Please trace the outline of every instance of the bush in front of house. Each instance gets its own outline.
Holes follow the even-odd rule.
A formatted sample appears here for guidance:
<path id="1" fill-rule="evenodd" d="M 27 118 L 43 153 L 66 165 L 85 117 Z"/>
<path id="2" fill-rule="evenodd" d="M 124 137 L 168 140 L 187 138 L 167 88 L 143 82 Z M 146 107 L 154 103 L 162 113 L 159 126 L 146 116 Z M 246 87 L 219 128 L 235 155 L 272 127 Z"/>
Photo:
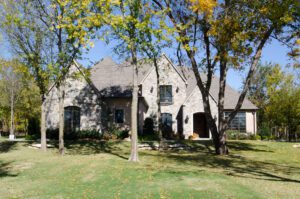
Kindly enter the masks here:
<path id="1" fill-rule="evenodd" d="M 159 139 L 158 132 L 153 131 L 155 132 L 151 133 L 144 133 L 139 135 L 138 138 L 140 141 L 159 141 Z"/>
<path id="2" fill-rule="evenodd" d="M 79 139 L 101 139 L 102 135 L 99 131 L 100 130 L 93 129 L 89 129 L 91 130 L 81 130 L 76 133 L 74 134 L 76 134 L 76 138 Z"/>
<path id="3" fill-rule="evenodd" d="M 69 140 L 86 139 L 101 139 L 102 137 L 102 136 L 99 131 L 100 130 L 94 129 L 90 129 L 88 130 L 82 130 L 74 132 L 69 132 L 65 131 L 64 134 L 64 139 Z M 51 139 L 58 140 L 59 133 L 59 129 L 57 128 L 53 129 L 47 129 L 46 134 L 47 135 L 47 139 Z M 40 138 L 39 136 L 38 138 Z"/>
<path id="4" fill-rule="evenodd" d="M 261 138 L 261 140 L 269 139 L 273 139 L 271 136 L 271 131 L 267 123 L 262 123 L 261 127 L 258 129 L 258 134 Z"/>
<path id="5" fill-rule="evenodd" d="M 230 130 L 226 131 L 226 133 L 227 139 L 232 140 L 255 140 L 260 139 L 260 136 L 244 132 L 241 132 L 237 130 Z"/>
<path id="6" fill-rule="evenodd" d="M 129 137 L 129 130 L 127 129 L 123 129 L 118 127 L 114 125 L 107 129 L 107 130 L 103 135 L 103 139 L 107 140 L 111 139 L 112 140 L 123 139 Z"/>

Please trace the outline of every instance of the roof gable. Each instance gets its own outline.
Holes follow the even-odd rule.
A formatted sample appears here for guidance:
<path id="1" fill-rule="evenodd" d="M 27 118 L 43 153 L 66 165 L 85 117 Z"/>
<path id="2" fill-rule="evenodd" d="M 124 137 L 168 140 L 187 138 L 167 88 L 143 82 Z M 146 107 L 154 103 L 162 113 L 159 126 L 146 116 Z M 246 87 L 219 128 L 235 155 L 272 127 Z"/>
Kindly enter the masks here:
<path id="1" fill-rule="evenodd" d="M 224 109 L 234 109 L 238 100 L 240 94 L 235 90 L 227 84 L 226 85 L 225 89 L 224 104 Z M 181 67 L 183 72 L 187 78 L 187 84 L 188 82 L 187 91 L 187 97 L 188 99 L 197 87 L 197 82 L 194 74 L 191 68 L 185 67 Z M 210 91 L 210 95 L 217 104 L 218 100 L 219 96 L 218 97 L 219 91 L 219 78 L 213 75 L 212 79 Z M 243 110 L 253 110 L 258 108 L 249 100 L 249 99 L 245 98 L 241 108 Z M 202 73 L 200 73 L 201 78 L 205 83 L 207 78 L 206 74 Z"/>

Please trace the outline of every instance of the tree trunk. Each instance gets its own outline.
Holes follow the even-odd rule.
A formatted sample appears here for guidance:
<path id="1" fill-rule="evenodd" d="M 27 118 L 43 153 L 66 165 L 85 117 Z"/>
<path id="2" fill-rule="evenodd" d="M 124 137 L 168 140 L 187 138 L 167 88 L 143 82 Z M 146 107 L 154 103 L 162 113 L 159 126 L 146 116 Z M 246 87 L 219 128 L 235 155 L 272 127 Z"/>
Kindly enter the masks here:
<path id="1" fill-rule="evenodd" d="M 62 155 L 64 155 L 64 122 L 64 101 L 65 89 L 64 80 L 62 80 L 58 88 L 59 90 L 59 153 Z"/>
<path id="2" fill-rule="evenodd" d="M 225 155 L 229 154 L 229 152 L 226 141 L 226 136 L 225 132 L 221 133 L 220 132 L 219 140 L 218 138 L 215 142 L 214 140 L 215 144 L 215 150 L 216 154 L 221 155 Z"/>
<path id="3" fill-rule="evenodd" d="M 14 140 L 15 139 L 14 130 L 14 93 L 12 88 L 11 93 L 11 98 L 10 102 L 11 100 L 10 106 L 11 110 L 11 114 L 10 129 L 10 133 L 9 138 L 10 140 Z"/>
<path id="4" fill-rule="evenodd" d="M 159 144 L 159 148 L 161 148 L 163 147 L 163 143 L 162 126 L 161 111 L 160 94 L 160 78 L 159 69 L 158 65 L 157 60 L 158 59 L 154 58 L 154 64 L 156 73 L 157 83 L 157 114 L 158 130 Z"/>
<path id="5" fill-rule="evenodd" d="M 133 89 L 132 94 L 131 113 L 131 153 L 129 159 L 129 161 L 136 162 L 138 161 L 138 142 L 137 129 L 138 123 L 137 119 L 138 113 L 138 94 L 137 69 L 137 65 L 136 61 L 133 61 Z"/>
<path id="6" fill-rule="evenodd" d="M 47 149 L 46 132 L 46 121 L 45 123 L 46 118 L 45 103 L 45 99 L 43 95 L 42 97 L 41 114 L 41 124 L 40 128 L 41 132 L 41 150 L 45 152 Z"/>

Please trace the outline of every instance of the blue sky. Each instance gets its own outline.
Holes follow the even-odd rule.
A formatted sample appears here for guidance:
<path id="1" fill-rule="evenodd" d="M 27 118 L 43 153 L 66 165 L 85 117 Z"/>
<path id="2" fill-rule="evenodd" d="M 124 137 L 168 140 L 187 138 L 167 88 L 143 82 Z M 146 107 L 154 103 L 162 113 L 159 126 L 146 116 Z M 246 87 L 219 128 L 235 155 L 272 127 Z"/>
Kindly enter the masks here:
<path id="1" fill-rule="evenodd" d="M 280 44 L 278 41 L 274 40 L 272 42 L 268 43 L 268 45 L 264 48 L 261 60 L 262 63 L 268 62 L 277 63 L 284 67 L 289 63 L 293 63 L 289 59 L 287 55 L 288 49 Z M 110 56 L 115 60 L 118 61 L 118 56 L 114 54 L 111 47 L 101 41 L 96 41 L 94 47 L 87 53 L 83 53 L 83 60 L 78 60 L 82 65 L 86 67 L 88 66 L 92 66 L 95 62 L 100 60 L 105 57 Z M 245 78 L 245 72 L 240 72 L 229 70 L 228 74 L 227 83 L 232 87 L 238 90 L 240 90 L 242 86 L 243 79 Z M 3 40 L 0 44 L 0 56 L 5 57 L 9 57 L 9 50 L 7 46 Z M 164 52 L 167 54 L 168 56 L 168 52 Z"/>

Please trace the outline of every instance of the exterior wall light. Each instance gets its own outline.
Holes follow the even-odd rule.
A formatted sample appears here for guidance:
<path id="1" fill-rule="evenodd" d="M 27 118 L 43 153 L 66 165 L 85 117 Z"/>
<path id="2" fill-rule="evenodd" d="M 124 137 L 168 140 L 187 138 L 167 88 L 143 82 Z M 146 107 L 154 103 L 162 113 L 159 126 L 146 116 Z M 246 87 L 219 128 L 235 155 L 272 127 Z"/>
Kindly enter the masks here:
<path id="1" fill-rule="evenodd" d="M 187 115 L 185 119 L 185 123 L 187 124 L 189 120 L 189 116 Z"/>
<path id="2" fill-rule="evenodd" d="M 151 94 L 153 91 L 153 85 L 150 89 Z"/>

